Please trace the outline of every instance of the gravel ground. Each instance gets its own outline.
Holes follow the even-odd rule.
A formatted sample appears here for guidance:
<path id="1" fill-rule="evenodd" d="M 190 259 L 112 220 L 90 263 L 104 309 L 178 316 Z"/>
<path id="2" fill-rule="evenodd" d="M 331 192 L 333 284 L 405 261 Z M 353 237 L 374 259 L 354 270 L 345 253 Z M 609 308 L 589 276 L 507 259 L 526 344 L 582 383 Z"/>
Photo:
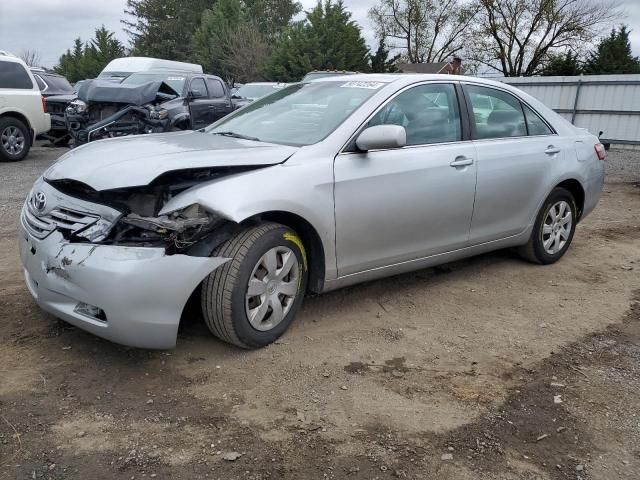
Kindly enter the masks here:
<path id="1" fill-rule="evenodd" d="M 599 207 L 578 227 L 571 249 L 559 263 L 544 267 L 523 263 L 512 252 L 504 251 L 305 299 L 302 312 L 281 341 L 258 351 L 240 351 L 214 339 L 196 316 L 183 319 L 177 349 L 165 352 L 137 350 L 114 345 L 60 322 L 38 309 L 24 286 L 15 240 L 18 211 L 32 183 L 62 151 L 37 146 L 25 162 L 0 165 L 0 343 L 0 478 L 23 479 L 166 479 L 394 479 L 637 479 L 640 468 L 640 259 L 640 152 L 610 151 L 607 163 L 607 184 Z"/>

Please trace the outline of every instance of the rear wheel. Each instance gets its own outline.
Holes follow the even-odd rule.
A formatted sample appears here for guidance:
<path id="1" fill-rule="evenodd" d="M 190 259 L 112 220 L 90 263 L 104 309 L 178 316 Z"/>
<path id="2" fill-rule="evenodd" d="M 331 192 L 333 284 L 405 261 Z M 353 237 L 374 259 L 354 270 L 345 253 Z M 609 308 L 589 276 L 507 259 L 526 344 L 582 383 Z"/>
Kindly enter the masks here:
<path id="1" fill-rule="evenodd" d="M 202 308 L 205 321 L 211 332 L 222 340 L 244 348 L 257 348 L 270 344 L 283 334 L 293 320 L 302 302 L 307 282 L 307 262 L 303 244 L 295 232 L 287 227 L 274 223 L 264 223 L 240 233 L 223 244 L 212 255 L 232 259 L 205 278 L 202 287 Z"/>
<path id="2" fill-rule="evenodd" d="M 31 144 L 29 131 L 25 124 L 19 120 L 13 117 L 4 117 L 0 119 L 0 161 L 10 162 L 22 160 L 28 154 Z"/>
<path id="3" fill-rule="evenodd" d="M 519 254 L 525 259 L 532 262 L 542 264 L 550 264 L 559 260 L 568 249 L 575 232 L 577 211 L 574 197 L 569 191 L 563 188 L 555 188 L 548 197 L 537 216 L 532 234 L 527 244 L 519 249 Z"/>

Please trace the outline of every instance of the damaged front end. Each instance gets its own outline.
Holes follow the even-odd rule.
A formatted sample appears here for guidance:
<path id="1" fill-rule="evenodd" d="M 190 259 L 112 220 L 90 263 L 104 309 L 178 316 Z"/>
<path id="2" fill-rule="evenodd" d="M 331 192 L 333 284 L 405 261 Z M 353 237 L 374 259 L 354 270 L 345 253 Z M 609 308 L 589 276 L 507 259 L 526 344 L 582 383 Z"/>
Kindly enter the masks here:
<path id="1" fill-rule="evenodd" d="M 92 80 L 82 85 L 78 92 L 78 98 L 69 103 L 65 111 L 65 122 L 67 130 L 74 140 L 75 144 L 79 145 L 101 139 L 140 134 L 159 133 L 169 131 L 171 124 L 170 113 L 162 104 L 180 97 L 178 93 L 165 83 L 160 81 L 149 82 L 141 85 L 123 85 L 101 80 Z"/>
<path id="2" fill-rule="evenodd" d="M 78 181 L 66 179 L 58 180 L 43 180 L 41 184 L 35 187 L 25 207 L 24 224 L 33 235 L 41 238 L 43 234 L 57 229 L 70 242 L 89 243 L 101 245 L 163 248 L 167 255 L 182 254 L 193 256 L 209 256 L 214 249 L 238 230 L 236 223 L 221 217 L 198 204 L 192 204 L 183 209 L 160 215 L 159 213 L 167 202 L 184 191 L 197 184 L 257 167 L 220 167 L 168 172 L 160 176 L 149 185 L 98 191 Z M 37 197 L 39 193 L 54 197 L 60 197 L 46 213 L 37 211 Z"/>

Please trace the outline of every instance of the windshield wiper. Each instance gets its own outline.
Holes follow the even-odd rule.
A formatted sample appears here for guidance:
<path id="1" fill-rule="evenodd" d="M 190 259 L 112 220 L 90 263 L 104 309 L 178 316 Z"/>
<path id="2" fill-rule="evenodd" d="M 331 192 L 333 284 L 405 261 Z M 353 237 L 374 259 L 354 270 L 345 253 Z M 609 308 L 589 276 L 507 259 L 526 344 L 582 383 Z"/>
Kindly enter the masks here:
<path id="1" fill-rule="evenodd" d="M 220 135 L 229 137 L 242 139 L 254 141 L 260 141 L 260 139 L 259 138 L 245 135 L 230 131 L 225 131 L 221 132 L 211 132 L 216 135 Z"/>

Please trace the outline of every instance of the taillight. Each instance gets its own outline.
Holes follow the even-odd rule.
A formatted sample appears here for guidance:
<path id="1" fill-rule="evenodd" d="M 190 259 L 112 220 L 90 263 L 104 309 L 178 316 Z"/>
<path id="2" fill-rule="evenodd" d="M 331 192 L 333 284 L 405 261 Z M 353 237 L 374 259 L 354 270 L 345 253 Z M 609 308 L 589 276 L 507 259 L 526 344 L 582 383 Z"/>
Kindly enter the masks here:
<path id="1" fill-rule="evenodd" d="M 606 157 L 606 151 L 604 145 L 600 143 L 598 143 L 594 145 L 594 147 L 595 151 L 599 160 L 604 161 Z"/>
<path id="2" fill-rule="evenodd" d="M 46 98 L 43 96 L 41 96 L 42 104 L 43 113 L 46 113 Z"/>

